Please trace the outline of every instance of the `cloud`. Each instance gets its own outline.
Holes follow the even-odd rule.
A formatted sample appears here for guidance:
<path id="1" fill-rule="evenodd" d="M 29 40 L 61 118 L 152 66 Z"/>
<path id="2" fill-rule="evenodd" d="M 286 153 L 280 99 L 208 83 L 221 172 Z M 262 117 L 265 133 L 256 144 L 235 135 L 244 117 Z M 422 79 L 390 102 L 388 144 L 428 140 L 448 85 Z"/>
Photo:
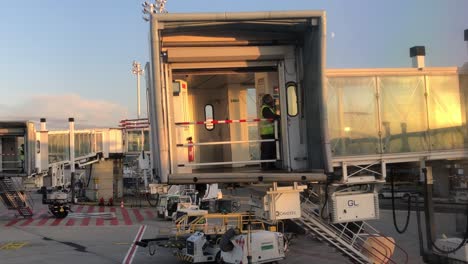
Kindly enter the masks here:
<path id="1" fill-rule="evenodd" d="M 0 105 L 0 120 L 29 120 L 37 122 L 43 117 L 47 119 L 47 125 L 49 129 L 68 128 L 68 117 L 75 117 L 75 123 L 77 128 L 92 128 L 117 127 L 119 120 L 127 118 L 128 115 L 127 108 L 112 102 L 103 100 L 88 99 L 76 94 L 60 94 L 58 95 L 33 95 L 26 98 L 22 103 L 14 105 Z"/>

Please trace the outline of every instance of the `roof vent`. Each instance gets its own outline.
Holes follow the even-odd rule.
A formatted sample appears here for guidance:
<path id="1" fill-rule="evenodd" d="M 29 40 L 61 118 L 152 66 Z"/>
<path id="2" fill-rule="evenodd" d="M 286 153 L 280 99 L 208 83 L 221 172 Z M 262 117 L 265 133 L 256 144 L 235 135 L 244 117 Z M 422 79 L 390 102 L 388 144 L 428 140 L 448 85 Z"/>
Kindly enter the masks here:
<path id="1" fill-rule="evenodd" d="M 425 67 L 425 54 L 426 56 L 425 50 L 425 46 L 415 46 L 410 48 L 410 56 L 412 59 L 412 66 L 416 68 L 421 69 Z"/>
<path id="2" fill-rule="evenodd" d="M 467 53 L 468 51 L 468 30 L 467 28 L 464 32 L 464 40 L 466 43 L 467 49 Z"/>

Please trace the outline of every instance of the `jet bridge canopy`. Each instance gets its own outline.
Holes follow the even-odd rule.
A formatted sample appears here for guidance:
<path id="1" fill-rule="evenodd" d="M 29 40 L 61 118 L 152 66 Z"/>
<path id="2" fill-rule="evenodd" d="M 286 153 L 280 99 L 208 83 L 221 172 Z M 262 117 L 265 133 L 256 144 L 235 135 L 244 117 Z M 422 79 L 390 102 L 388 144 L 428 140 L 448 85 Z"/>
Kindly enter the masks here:
<path id="1" fill-rule="evenodd" d="M 22 176 L 31 175 L 35 170 L 35 130 L 34 123 L 27 121 L 0 121 L 0 176 Z"/>
<path id="2" fill-rule="evenodd" d="M 300 114 L 292 116 L 281 115 L 281 144 L 283 173 L 277 173 L 272 176 L 285 181 L 296 181 L 304 176 L 306 180 L 324 179 L 323 172 L 332 170 L 323 99 L 323 85 L 325 62 L 325 11 L 279 11 L 275 12 L 201 13 L 180 14 L 174 13 L 151 14 L 151 63 L 149 79 L 153 81 L 149 91 L 151 135 L 152 162 L 155 174 L 164 183 L 174 180 L 178 183 L 194 183 L 194 178 L 177 172 L 177 155 L 176 145 L 183 142 L 175 142 L 176 129 L 173 111 L 175 111 L 170 85 L 178 76 L 187 74 L 229 74 L 245 72 L 258 72 L 277 71 L 279 81 L 280 100 L 283 100 L 281 112 L 286 114 L 286 95 L 285 84 L 289 82 L 300 84 L 298 101 L 302 104 L 299 108 Z M 242 176 L 224 171 L 218 178 L 204 173 L 197 174 L 196 180 L 216 182 L 220 180 L 235 182 Z M 245 174 L 247 181 L 264 179 L 264 172 L 257 175 Z M 301 177 L 294 177 L 290 172 L 301 172 Z M 320 176 L 315 172 L 322 171 Z"/>

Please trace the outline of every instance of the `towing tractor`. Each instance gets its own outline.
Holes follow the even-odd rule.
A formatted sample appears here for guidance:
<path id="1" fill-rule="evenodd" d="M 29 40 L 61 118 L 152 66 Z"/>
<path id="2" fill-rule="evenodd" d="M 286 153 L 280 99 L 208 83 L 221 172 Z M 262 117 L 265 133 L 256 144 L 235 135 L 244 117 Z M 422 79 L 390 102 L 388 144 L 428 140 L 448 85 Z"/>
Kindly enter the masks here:
<path id="1" fill-rule="evenodd" d="M 185 248 L 175 253 L 176 257 L 181 260 L 193 263 L 207 263 L 211 262 L 235 264 L 240 263 L 249 263 L 255 264 L 266 263 L 270 263 L 282 260 L 285 256 L 285 247 L 283 234 L 278 232 L 264 231 L 256 231 L 249 234 L 239 234 L 237 230 L 230 229 L 225 234 L 214 241 L 202 232 L 196 232 L 187 239 Z M 250 263 L 248 259 L 251 259 Z"/>
<path id="2" fill-rule="evenodd" d="M 150 246 L 150 253 L 155 253 L 154 246 L 158 246 L 166 248 L 172 248 L 174 256 L 180 260 L 191 263 L 251 263 L 246 260 L 251 259 L 253 263 L 268 263 L 284 259 L 287 244 L 284 235 L 278 232 L 267 230 L 267 228 L 276 229 L 276 226 L 270 226 L 264 221 L 251 214 L 245 213 L 209 213 L 204 210 L 182 210 L 179 218 L 174 221 L 174 226 L 173 233 L 167 236 L 139 241 L 137 245 L 145 247 Z"/>

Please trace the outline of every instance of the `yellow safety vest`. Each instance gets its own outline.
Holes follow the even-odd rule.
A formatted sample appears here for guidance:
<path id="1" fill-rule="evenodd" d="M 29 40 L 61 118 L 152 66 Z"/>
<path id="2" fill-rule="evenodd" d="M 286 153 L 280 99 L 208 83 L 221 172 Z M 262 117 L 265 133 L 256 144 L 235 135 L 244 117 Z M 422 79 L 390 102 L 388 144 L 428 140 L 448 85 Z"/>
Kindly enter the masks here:
<path id="1" fill-rule="evenodd" d="M 260 135 L 274 135 L 274 123 L 269 121 L 261 121 L 260 124 Z M 275 112 L 274 109 L 269 106 L 264 104 L 261 108 L 261 115 L 264 120 L 265 118 L 263 115 L 263 110 L 266 108 L 270 109 L 273 114 Z"/>
<path id="2" fill-rule="evenodd" d="M 24 161 L 24 157 L 25 157 L 24 153 L 24 149 L 20 147 L 21 148 L 18 148 L 19 155 L 20 161 Z"/>

